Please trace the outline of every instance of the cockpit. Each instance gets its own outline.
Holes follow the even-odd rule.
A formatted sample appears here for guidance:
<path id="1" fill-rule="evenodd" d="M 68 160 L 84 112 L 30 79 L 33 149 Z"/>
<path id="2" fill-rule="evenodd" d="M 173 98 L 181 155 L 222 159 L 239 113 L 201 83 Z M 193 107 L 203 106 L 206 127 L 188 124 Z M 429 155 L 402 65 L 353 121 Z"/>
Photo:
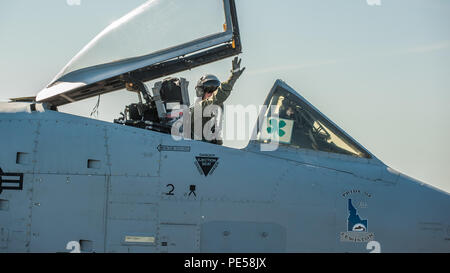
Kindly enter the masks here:
<path id="1" fill-rule="evenodd" d="M 360 145 L 332 122 L 285 83 L 278 80 L 266 101 L 266 111 L 259 116 L 262 120 L 258 129 L 256 140 L 261 143 L 270 143 L 294 149 L 300 149 L 346 155 L 365 158 L 371 158 L 370 154 Z"/>
<path id="2" fill-rule="evenodd" d="M 48 86 L 37 95 L 36 102 L 45 103 L 52 108 L 123 89 L 136 93 L 137 102 L 127 105 L 114 122 L 119 124 L 166 133 L 171 133 L 174 123 L 181 119 L 184 113 L 183 109 L 190 105 L 187 79 L 168 77 L 174 74 L 240 54 L 242 50 L 237 14 L 234 0 L 170 0 L 166 1 L 150 0 L 114 22 L 98 35 L 68 63 Z M 278 81 L 266 100 L 267 110 L 260 117 L 266 127 L 258 126 L 256 141 L 263 143 L 275 143 L 283 147 L 370 158 L 370 154 L 293 90 Z M 151 88 L 144 83 L 153 81 Z M 171 24 L 165 24 L 166 20 L 171 20 Z"/>
<path id="3" fill-rule="evenodd" d="M 121 117 L 114 120 L 114 123 L 156 131 L 164 133 L 170 133 L 174 124 L 183 117 L 183 110 L 190 105 L 188 89 L 188 81 L 183 78 L 178 78 L 170 77 L 160 81 L 156 82 L 150 93 L 146 85 L 139 81 L 129 78 L 126 84 L 126 90 L 137 93 L 138 102 L 126 106 L 124 111 L 120 113 Z"/>
<path id="4" fill-rule="evenodd" d="M 36 97 L 36 102 L 45 103 L 53 108 L 123 89 L 136 93 L 138 101 L 127 106 L 114 121 L 115 123 L 168 133 L 173 124 L 183 115 L 182 108 L 190 106 L 188 90 L 188 81 L 182 78 L 164 78 L 174 74 L 240 54 L 241 46 L 239 29 L 235 4 L 234 0 L 169 0 L 165 1 L 149 0 L 108 26 L 80 51 Z M 154 80 L 158 81 L 149 88 L 145 83 Z"/>

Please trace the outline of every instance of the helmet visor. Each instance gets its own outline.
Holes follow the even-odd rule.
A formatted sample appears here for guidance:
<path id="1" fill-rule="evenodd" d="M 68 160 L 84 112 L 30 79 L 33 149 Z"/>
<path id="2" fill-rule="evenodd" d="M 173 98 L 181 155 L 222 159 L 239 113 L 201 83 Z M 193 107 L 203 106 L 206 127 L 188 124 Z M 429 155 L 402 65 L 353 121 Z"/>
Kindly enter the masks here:
<path id="1" fill-rule="evenodd" d="M 220 81 L 215 80 L 211 80 L 206 82 L 204 82 L 202 87 L 205 93 L 211 93 L 215 91 L 220 85 Z"/>

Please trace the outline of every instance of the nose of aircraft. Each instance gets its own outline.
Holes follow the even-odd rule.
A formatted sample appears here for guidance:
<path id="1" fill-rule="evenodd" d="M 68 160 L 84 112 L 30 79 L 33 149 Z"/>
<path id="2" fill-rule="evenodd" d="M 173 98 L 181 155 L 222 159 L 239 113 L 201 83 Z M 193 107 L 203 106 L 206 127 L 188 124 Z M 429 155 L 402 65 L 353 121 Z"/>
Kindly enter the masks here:
<path id="1" fill-rule="evenodd" d="M 450 252 L 450 194 L 444 191 L 402 174 L 400 174 L 398 184 L 405 197 L 403 202 L 411 202 L 407 207 L 409 211 L 405 211 L 405 216 L 410 217 L 410 223 L 416 225 L 410 228 L 412 234 L 416 235 L 414 239 L 417 244 L 419 252 Z"/>

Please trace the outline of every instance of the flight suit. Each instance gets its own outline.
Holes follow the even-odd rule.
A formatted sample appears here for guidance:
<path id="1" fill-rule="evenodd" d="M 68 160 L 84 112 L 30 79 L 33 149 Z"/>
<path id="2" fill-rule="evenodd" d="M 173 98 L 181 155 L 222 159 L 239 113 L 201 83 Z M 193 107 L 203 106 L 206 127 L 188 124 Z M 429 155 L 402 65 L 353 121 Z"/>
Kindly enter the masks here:
<path id="1" fill-rule="evenodd" d="M 230 95 L 235 83 L 241 74 L 232 73 L 229 79 L 221 84 L 211 97 L 196 103 L 190 110 L 191 124 L 191 139 L 200 139 L 200 135 L 195 134 L 195 129 L 194 125 L 196 121 L 195 118 L 195 112 L 201 110 L 201 115 L 202 123 L 202 129 L 201 140 L 220 145 L 223 143 L 221 139 L 214 139 L 210 141 L 207 140 L 203 132 L 206 124 L 212 119 L 216 119 L 217 117 L 213 115 L 210 117 L 204 117 L 203 115 L 205 108 L 211 105 L 215 105 L 219 106 L 223 113 L 224 108 L 224 104 L 223 104 Z M 215 122 L 220 127 L 215 129 L 215 125 L 212 129 L 212 133 L 216 133 L 216 130 L 219 130 L 217 134 L 220 134 L 221 120 Z"/>

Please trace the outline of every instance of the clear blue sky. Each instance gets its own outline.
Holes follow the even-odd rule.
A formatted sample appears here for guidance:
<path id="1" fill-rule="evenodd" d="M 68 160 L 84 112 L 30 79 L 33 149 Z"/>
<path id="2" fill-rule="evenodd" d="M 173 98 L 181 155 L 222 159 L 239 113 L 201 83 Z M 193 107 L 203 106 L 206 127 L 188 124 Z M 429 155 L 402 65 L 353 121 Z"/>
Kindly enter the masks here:
<path id="1" fill-rule="evenodd" d="M 381 0 L 381 6 L 369 6 L 365 0 L 236 0 L 244 49 L 242 57 L 247 70 L 229 99 L 228 104 L 261 104 L 276 79 L 283 79 L 337 124 L 388 165 L 402 172 L 450 192 L 449 144 L 450 130 L 450 0 Z M 66 0 L 27 1 L 23 0 L 0 0 L 0 77 L 1 83 L 0 100 L 37 94 L 81 48 L 110 23 L 146 0 L 81 0 L 81 6 L 69 6 Z M 136 100 L 133 95 L 123 92 L 102 96 L 99 119 L 110 121 L 116 117 L 126 103 Z M 206 72 L 216 74 L 223 79 L 227 77 L 231 60 L 225 60 L 181 74 L 191 81 L 191 88 L 200 76 Z M 88 117 L 97 99 L 92 99 L 61 108 L 60 110 Z M 227 143 L 231 146 L 243 145 L 238 143 Z"/>

